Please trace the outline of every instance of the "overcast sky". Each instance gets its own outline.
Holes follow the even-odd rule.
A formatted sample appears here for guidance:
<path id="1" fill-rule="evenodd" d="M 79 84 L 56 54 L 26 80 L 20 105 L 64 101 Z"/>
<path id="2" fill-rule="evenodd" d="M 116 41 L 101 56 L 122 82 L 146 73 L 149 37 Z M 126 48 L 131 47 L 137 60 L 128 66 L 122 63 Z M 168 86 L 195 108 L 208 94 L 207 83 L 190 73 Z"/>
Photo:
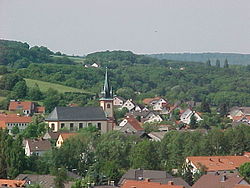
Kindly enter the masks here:
<path id="1" fill-rule="evenodd" d="M 227 52 L 250 53 L 250 0 L 0 0 L 0 38 L 12 40 L 24 41 L 32 45 L 43 45 L 54 51 L 59 51 L 69 54 L 82 55 L 97 51 L 110 50 L 130 50 L 136 53 L 184 52 Z"/>

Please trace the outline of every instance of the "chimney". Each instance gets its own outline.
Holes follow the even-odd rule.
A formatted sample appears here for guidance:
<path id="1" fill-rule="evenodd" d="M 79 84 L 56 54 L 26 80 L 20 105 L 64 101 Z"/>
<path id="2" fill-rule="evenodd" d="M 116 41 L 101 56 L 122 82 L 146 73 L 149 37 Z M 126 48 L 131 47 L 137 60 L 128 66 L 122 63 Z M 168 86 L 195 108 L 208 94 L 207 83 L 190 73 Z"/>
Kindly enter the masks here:
<path id="1" fill-rule="evenodd" d="M 226 175 L 223 175 L 221 178 L 221 182 L 225 182 L 227 178 Z"/>
<path id="2" fill-rule="evenodd" d="M 172 181 L 168 181 L 168 185 L 174 185 L 174 182 Z"/>

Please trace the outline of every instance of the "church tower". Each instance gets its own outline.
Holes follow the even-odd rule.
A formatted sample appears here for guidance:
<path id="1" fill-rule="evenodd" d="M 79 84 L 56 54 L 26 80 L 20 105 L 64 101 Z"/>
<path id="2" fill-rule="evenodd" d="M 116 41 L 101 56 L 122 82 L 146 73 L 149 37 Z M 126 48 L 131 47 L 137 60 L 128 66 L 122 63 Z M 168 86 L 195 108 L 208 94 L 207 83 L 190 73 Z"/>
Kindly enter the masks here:
<path id="1" fill-rule="evenodd" d="M 108 120 L 112 120 L 114 119 L 113 108 L 113 96 L 112 87 L 111 89 L 108 77 L 107 66 L 106 69 L 105 78 L 103 90 L 101 93 L 101 98 L 99 99 L 100 103 L 100 105 L 103 109 L 106 114 L 106 116 L 110 119 Z"/>

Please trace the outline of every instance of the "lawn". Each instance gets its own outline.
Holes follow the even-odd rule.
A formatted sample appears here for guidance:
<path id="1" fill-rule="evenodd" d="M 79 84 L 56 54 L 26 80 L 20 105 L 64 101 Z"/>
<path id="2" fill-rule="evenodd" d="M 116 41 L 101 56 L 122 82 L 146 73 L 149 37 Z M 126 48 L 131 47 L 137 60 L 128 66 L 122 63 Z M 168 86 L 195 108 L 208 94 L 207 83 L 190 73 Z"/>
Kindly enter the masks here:
<path id="1" fill-rule="evenodd" d="M 31 79 L 27 79 L 25 78 L 26 83 L 28 87 L 34 87 L 37 83 L 39 87 L 42 92 L 44 92 L 48 90 L 50 88 L 52 88 L 59 91 L 60 93 L 71 92 L 76 92 L 80 93 L 93 94 L 93 93 L 80 89 L 69 87 L 58 84 L 47 82 L 36 80 Z"/>
<path id="2" fill-rule="evenodd" d="M 0 101 L 4 100 L 5 99 L 7 98 L 5 97 L 0 96 Z"/>

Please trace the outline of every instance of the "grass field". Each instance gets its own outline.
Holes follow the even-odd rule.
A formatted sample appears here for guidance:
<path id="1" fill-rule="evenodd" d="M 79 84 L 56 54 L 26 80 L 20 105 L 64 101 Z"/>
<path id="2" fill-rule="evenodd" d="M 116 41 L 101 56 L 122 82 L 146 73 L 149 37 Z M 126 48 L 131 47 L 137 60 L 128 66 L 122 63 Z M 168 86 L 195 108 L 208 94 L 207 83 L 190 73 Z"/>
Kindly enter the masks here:
<path id="1" fill-rule="evenodd" d="M 51 55 L 52 57 L 59 58 L 67 57 L 68 58 L 76 63 L 82 64 L 84 62 L 84 58 L 79 57 L 65 56 Z"/>
<path id="2" fill-rule="evenodd" d="M 37 80 L 29 79 L 25 79 L 26 83 L 28 87 L 34 87 L 36 83 L 37 83 L 41 91 L 44 92 L 46 91 L 50 88 L 52 88 L 59 91 L 60 93 L 71 92 L 76 92 L 80 93 L 93 94 L 93 93 L 85 91 L 85 90 L 69 87 L 58 84 L 47 82 Z"/>
<path id="3" fill-rule="evenodd" d="M 0 95 L 0 101 L 4 100 L 5 99 L 7 98 L 5 97 L 1 97 Z"/>

